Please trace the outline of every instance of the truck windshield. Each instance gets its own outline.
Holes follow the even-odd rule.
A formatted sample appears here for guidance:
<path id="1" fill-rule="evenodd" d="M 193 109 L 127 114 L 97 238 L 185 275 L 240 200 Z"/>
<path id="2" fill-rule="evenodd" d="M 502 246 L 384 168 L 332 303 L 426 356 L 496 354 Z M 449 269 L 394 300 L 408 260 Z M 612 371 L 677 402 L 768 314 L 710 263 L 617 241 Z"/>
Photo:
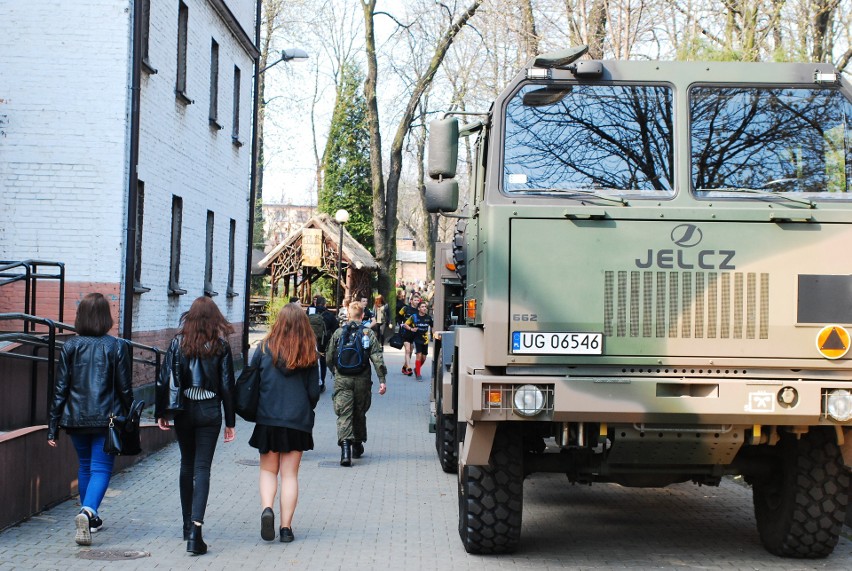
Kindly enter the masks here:
<path id="1" fill-rule="evenodd" d="M 503 190 L 508 193 L 583 199 L 597 195 L 657 198 L 671 196 L 673 167 L 672 90 L 666 86 L 626 85 L 530 85 L 523 86 L 508 102 L 506 109 Z"/>
<path id="2" fill-rule="evenodd" d="M 690 95 L 692 182 L 695 195 L 702 197 L 728 197 L 752 200 L 772 198 L 776 194 L 813 200 L 852 199 L 852 105 L 837 88 L 774 88 L 702 86 L 691 88 Z"/>

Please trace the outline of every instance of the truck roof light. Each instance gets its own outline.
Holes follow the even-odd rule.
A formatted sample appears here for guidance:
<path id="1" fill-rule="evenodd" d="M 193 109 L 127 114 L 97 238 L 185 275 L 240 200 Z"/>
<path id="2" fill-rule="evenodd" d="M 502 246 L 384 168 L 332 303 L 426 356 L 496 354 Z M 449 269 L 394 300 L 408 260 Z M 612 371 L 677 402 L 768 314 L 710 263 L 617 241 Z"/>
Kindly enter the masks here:
<path id="1" fill-rule="evenodd" d="M 449 263 L 445 264 L 445 266 L 448 270 L 452 271 L 456 271 L 456 265 L 453 263 Z"/>
<path id="2" fill-rule="evenodd" d="M 552 78 L 552 74 L 550 69 L 531 68 L 527 70 L 527 79 L 534 80 L 547 80 Z"/>
<path id="3" fill-rule="evenodd" d="M 816 71 L 814 75 L 814 79 L 815 83 L 821 84 L 826 83 L 832 84 L 838 82 L 838 74 L 831 72 L 824 72 Z"/>

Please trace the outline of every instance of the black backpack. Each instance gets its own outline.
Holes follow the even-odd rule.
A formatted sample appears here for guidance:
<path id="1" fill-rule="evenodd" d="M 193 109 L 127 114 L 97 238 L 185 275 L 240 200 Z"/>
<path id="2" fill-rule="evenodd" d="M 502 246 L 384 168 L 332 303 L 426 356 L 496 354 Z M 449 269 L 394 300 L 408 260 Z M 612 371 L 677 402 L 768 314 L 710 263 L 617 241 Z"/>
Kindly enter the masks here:
<path id="1" fill-rule="evenodd" d="M 363 346 L 361 331 L 361 327 L 359 324 L 351 323 L 343 327 L 337 346 L 337 351 L 335 359 L 335 368 L 337 373 L 344 375 L 356 375 L 361 373 L 369 367 L 368 357 Z"/>

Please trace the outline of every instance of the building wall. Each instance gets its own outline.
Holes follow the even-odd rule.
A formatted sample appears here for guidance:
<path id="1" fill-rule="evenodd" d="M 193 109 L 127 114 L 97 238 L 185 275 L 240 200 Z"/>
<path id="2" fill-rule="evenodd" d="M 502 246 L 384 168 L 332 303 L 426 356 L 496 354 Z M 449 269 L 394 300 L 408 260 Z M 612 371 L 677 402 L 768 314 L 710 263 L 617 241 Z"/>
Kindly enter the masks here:
<path id="1" fill-rule="evenodd" d="M 109 296 L 118 323 L 123 288 L 130 118 L 132 0 L 88 0 L 84 2 L 2 0 L 0 8 L 0 260 L 45 259 L 66 263 L 65 322 L 73 322 L 76 301 L 94 288 Z M 186 94 L 193 102 L 182 102 L 176 95 L 179 0 L 151 0 L 148 61 L 155 70 L 142 72 L 138 174 L 144 186 L 141 284 L 151 290 L 134 296 L 133 324 L 134 340 L 164 347 L 178 325 L 179 317 L 204 290 L 208 209 L 214 216 L 212 284 L 217 304 L 238 329 L 233 346 L 238 350 L 243 314 L 249 204 L 252 112 L 253 60 L 210 0 L 183 0 L 188 9 Z M 169 296 L 172 195 L 184 199 L 179 285 L 187 294 Z M 219 44 L 218 126 L 210 125 L 211 38 Z M 226 0 L 229 7 L 253 42 L 255 0 Z M 0 290 L 0 311 L 18 311 L 23 299 L 20 291 L 4 288 Z M 39 314 L 52 314 L 58 305 L 58 290 L 40 289 Z M 240 68 L 239 129 L 233 141 L 234 66 Z M 228 297 L 230 220 L 235 220 L 233 297 Z"/>
<path id="2" fill-rule="evenodd" d="M 252 84 L 253 62 L 207 0 L 185 0 L 188 11 L 186 94 L 193 102 L 189 105 L 176 96 L 178 25 L 178 0 L 151 3 L 149 54 L 148 62 L 158 73 L 142 72 L 140 150 L 138 170 L 139 179 L 144 182 L 144 218 L 142 236 L 142 267 L 141 284 L 152 291 L 135 296 L 133 329 L 147 339 L 168 337 L 194 299 L 204 294 L 206 227 L 208 209 L 214 214 L 213 290 L 219 293 L 214 299 L 229 320 L 241 323 L 244 309 L 244 279 L 246 263 L 252 115 Z M 180 286 L 188 292 L 180 296 L 169 295 L 172 198 L 175 194 L 183 199 L 183 218 L 180 266 Z M 219 45 L 218 120 L 221 129 L 209 122 L 211 90 L 211 42 L 214 38 Z M 241 70 L 238 145 L 232 140 L 233 120 L 233 72 L 235 65 Z M 228 298 L 229 231 L 232 218 L 236 223 L 234 254 L 234 289 L 240 296 Z M 254 26 L 247 26 L 248 32 L 253 33 Z"/>
<path id="3" fill-rule="evenodd" d="M 68 282 L 102 282 L 115 284 L 121 281 L 123 259 L 128 128 L 125 121 L 129 105 L 127 86 L 130 54 L 128 0 L 88 0 L 84 3 L 59 0 L 3 0 L 0 4 L 0 260 L 42 259 L 66 262 Z"/>

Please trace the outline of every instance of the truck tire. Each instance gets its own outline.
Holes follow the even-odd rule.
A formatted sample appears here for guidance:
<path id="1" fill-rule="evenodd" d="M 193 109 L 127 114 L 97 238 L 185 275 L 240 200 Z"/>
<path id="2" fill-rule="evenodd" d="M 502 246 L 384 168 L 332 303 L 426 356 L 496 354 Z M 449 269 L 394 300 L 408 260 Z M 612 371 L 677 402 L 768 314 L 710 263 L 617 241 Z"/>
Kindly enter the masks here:
<path id="1" fill-rule="evenodd" d="M 442 349 L 439 353 L 436 362 L 436 391 L 437 395 L 436 404 L 436 449 L 440 464 L 445 473 L 455 473 L 457 469 L 458 452 L 456 430 L 456 414 L 445 415 L 442 411 L 442 387 L 444 371 Z"/>
<path id="2" fill-rule="evenodd" d="M 779 444 L 781 456 L 779 468 L 771 478 L 755 481 L 753 487 L 753 500 L 757 525 L 762 543 L 769 552 L 782 557 L 801 558 L 821 558 L 832 554 L 844 522 L 850 481 L 832 430 L 812 428 L 798 440 L 794 434 L 784 434 Z"/>
<path id="3" fill-rule="evenodd" d="M 523 457 L 521 432 L 515 427 L 504 424 L 497 429 L 488 466 L 465 466 L 459 476 L 459 533 L 466 552 L 473 554 L 491 554 L 510 553 L 515 551 L 520 539 L 523 499 Z"/>

